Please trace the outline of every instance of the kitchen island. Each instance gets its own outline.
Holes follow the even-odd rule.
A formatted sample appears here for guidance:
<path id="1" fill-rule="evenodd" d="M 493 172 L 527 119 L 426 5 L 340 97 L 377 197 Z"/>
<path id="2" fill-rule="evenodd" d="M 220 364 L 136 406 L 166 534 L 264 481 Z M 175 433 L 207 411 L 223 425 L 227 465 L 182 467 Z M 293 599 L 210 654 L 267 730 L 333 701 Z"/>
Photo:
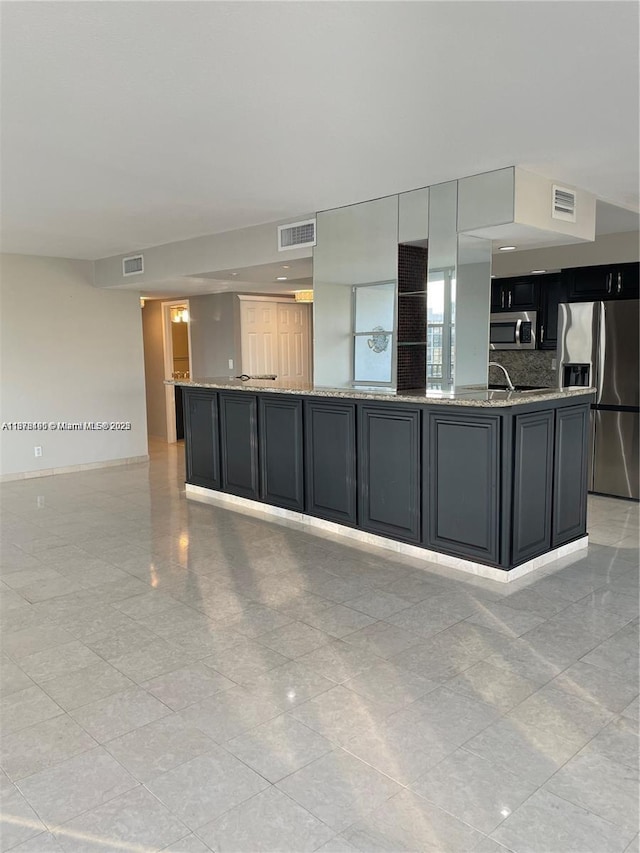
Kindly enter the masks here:
<path id="1" fill-rule="evenodd" d="M 187 498 L 261 510 L 273 516 L 296 521 L 498 580 L 510 580 L 586 545 L 587 471 L 588 425 L 592 388 L 530 391 L 472 390 L 461 393 L 426 391 L 391 393 L 378 389 L 321 389 L 287 383 L 286 388 L 270 380 L 211 379 L 174 382 L 183 387 L 184 401 Z"/>

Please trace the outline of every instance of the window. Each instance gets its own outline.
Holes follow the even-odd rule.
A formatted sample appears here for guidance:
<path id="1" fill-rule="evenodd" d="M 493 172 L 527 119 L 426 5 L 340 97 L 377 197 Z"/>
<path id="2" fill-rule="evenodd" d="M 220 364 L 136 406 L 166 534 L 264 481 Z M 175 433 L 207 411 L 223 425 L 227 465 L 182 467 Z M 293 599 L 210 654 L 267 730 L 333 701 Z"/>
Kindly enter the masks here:
<path id="1" fill-rule="evenodd" d="M 353 383 L 371 385 L 392 385 L 394 360 L 393 343 L 395 321 L 396 281 L 353 286 Z"/>

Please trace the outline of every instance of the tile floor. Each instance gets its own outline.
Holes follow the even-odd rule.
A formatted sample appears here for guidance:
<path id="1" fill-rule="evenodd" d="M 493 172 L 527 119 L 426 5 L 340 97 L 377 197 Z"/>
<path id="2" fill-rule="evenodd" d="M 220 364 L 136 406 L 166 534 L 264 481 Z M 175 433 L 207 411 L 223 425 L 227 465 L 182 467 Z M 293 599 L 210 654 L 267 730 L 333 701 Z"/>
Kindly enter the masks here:
<path id="1" fill-rule="evenodd" d="M 2 488 L 3 532 L 1 588 L 2 850 L 17 853 L 268 851 L 427 851 L 441 853 L 620 853 L 638 850 L 638 504 L 592 497 L 589 552 L 508 586 L 472 579 L 393 556 L 184 499 L 182 449 L 156 445 L 150 463 L 5 484 Z"/>

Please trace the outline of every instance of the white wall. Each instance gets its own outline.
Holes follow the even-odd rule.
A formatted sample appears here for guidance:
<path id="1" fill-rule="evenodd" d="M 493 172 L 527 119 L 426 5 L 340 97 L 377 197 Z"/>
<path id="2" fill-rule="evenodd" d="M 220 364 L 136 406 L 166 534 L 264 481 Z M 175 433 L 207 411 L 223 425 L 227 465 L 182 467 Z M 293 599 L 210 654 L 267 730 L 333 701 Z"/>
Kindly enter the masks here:
<path id="1" fill-rule="evenodd" d="M 130 421 L 132 431 L 58 431 L 32 432 L 0 430 L 0 474 L 4 476 L 146 456 L 147 440 L 141 313 L 138 294 L 100 290 L 92 286 L 93 270 L 91 262 L 6 254 L 0 256 L 0 422 L 65 421 Z M 42 458 L 34 457 L 34 445 L 43 446 Z"/>
<path id="2" fill-rule="evenodd" d="M 239 301 L 236 293 L 220 293 L 194 296 L 189 297 L 191 334 L 191 351 L 193 378 L 220 377 L 234 376 L 240 373 L 240 366 L 241 353 L 238 309 Z M 229 359 L 233 359 L 234 367 L 229 369 Z"/>

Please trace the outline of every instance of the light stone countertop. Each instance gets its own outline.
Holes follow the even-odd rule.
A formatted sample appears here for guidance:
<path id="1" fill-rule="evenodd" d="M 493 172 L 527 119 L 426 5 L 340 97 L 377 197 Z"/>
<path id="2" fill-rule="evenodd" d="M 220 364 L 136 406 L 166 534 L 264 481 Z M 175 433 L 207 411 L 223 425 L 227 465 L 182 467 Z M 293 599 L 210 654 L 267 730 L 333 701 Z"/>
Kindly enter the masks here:
<path id="1" fill-rule="evenodd" d="M 314 388 L 310 383 L 299 383 L 289 380 L 281 383 L 277 380 L 243 380 L 227 377 L 215 377 L 190 380 L 165 380 L 165 384 L 182 386 L 189 388 L 207 388 L 221 390 L 237 390 L 251 392 L 265 392 L 306 396 L 409 403 L 420 403 L 475 407 L 496 408 L 559 400 L 593 394 L 596 389 L 591 387 L 585 387 L 567 389 L 545 388 L 519 392 L 519 391 L 475 389 L 454 392 L 417 390 L 397 392 L 380 389 L 324 388 Z"/>

